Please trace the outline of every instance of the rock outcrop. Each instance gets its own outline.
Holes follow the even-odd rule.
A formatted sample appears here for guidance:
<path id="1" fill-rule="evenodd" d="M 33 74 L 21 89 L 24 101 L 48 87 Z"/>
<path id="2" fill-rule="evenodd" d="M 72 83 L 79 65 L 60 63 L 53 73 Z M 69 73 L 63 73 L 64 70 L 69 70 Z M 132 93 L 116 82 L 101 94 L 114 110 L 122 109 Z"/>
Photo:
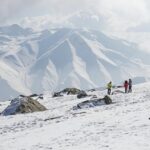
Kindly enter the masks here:
<path id="1" fill-rule="evenodd" d="M 112 102 L 111 98 L 109 96 L 105 96 L 105 97 L 101 99 L 97 99 L 87 100 L 82 102 L 78 104 L 76 105 L 78 106 L 73 107 L 74 110 L 79 109 L 87 108 L 94 107 L 98 106 L 111 104 Z"/>
<path id="2" fill-rule="evenodd" d="M 106 95 L 102 100 L 104 100 L 105 104 L 107 104 L 107 105 L 112 103 L 112 99 L 110 97 Z"/>
<path id="3" fill-rule="evenodd" d="M 60 97 L 64 95 L 76 95 L 80 93 L 80 90 L 76 88 L 67 88 L 59 92 L 55 92 L 53 95 L 53 97 Z"/>
<path id="4" fill-rule="evenodd" d="M 67 88 L 65 89 L 61 92 L 66 93 L 68 94 L 66 95 L 75 95 L 79 93 L 81 91 L 79 89 L 75 88 Z"/>
<path id="5" fill-rule="evenodd" d="M 30 113 L 34 112 L 43 111 L 47 110 L 46 107 L 39 103 L 38 101 L 34 100 L 30 97 L 20 97 L 13 99 L 10 104 L 10 105 L 0 114 L 5 116 L 10 115 L 21 114 L 26 113 Z"/>
<path id="6" fill-rule="evenodd" d="M 86 92 L 84 91 L 80 91 L 77 96 L 78 99 L 87 97 L 88 96 Z"/>
<path id="7" fill-rule="evenodd" d="M 62 97 L 64 95 L 60 92 L 54 92 L 53 97 Z"/>

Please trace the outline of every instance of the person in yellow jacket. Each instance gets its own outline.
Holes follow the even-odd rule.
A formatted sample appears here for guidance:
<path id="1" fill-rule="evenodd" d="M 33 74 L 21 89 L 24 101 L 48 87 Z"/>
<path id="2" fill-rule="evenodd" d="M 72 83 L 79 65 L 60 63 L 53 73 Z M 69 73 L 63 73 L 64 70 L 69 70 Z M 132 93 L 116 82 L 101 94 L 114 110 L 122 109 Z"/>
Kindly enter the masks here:
<path id="1" fill-rule="evenodd" d="M 107 92 L 109 96 L 111 93 L 112 83 L 111 80 L 107 85 L 107 89 L 108 91 Z"/>

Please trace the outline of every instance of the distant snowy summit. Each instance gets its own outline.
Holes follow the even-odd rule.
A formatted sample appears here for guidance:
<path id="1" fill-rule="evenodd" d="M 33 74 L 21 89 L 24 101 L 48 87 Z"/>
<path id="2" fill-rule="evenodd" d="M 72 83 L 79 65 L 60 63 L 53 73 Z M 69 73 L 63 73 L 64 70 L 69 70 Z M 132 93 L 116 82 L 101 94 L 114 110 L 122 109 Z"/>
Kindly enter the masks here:
<path id="1" fill-rule="evenodd" d="M 12 24 L 14 25 L 8 26 L 0 27 L 0 34 L 11 36 L 20 36 L 24 35 L 25 36 L 29 35 L 33 33 L 31 28 L 27 28 L 25 29 L 16 24 Z"/>
<path id="2" fill-rule="evenodd" d="M 136 78 L 137 82 L 142 79 L 142 82 L 149 80 L 150 74 L 149 70 L 150 64 L 150 55 L 144 52 L 139 50 L 136 44 L 120 39 L 110 37 L 99 31 L 86 28 L 71 29 L 69 28 L 57 28 L 41 31 L 32 31 L 32 29 L 25 29 L 17 25 L 11 25 L 13 26 L 0 27 L 0 94 L 0 100 L 9 99 L 20 94 L 28 95 L 32 93 L 43 93 L 43 91 L 54 91 L 61 90 L 67 87 L 74 87 L 82 89 L 88 89 L 96 87 L 103 87 L 110 79 L 115 84 L 120 83 L 124 80 L 130 78 Z"/>

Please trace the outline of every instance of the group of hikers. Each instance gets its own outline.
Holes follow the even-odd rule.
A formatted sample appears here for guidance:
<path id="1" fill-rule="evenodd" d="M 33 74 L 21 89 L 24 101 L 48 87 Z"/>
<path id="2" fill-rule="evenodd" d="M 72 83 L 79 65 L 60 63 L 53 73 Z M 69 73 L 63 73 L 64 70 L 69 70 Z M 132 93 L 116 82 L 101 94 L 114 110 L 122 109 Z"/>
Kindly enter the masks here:
<path id="1" fill-rule="evenodd" d="M 130 78 L 127 82 L 127 80 L 124 81 L 124 85 L 122 86 L 118 86 L 120 87 L 124 87 L 125 91 L 125 93 L 131 93 L 132 91 L 132 81 Z M 110 95 L 111 94 L 111 90 L 113 86 L 111 80 L 107 85 L 107 94 Z"/>

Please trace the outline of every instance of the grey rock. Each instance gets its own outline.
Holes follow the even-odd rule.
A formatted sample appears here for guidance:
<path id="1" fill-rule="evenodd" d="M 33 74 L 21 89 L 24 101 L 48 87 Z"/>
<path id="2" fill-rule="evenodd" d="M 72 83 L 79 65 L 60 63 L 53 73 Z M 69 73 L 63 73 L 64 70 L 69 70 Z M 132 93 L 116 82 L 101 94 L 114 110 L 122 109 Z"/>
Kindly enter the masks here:
<path id="1" fill-rule="evenodd" d="M 78 95 L 77 96 L 78 99 L 87 97 L 88 96 L 86 92 L 84 91 L 80 91 Z"/>
<path id="2" fill-rule="evenodd" d="M 109 96 L 105 96 L 105 97 L 101 99 L 97 99 L 87 100 L 80 103 L 73 107 L 74 110 L 79 109 L 89 108 L 98 106 L 111 104 L 112 102 L 111 98 Z"/>
<path id="3" fill-rule="evenodd" d="M 2 115 L 6 116 L 9 115 L 21 114 L 28 113 L 43 111 L 47 110 L 46 107 L 39 103 L 38 101 L 34 100 L 30 97 L 20 97 L 13 99 L 10 104 L 2 113 Z"/>

